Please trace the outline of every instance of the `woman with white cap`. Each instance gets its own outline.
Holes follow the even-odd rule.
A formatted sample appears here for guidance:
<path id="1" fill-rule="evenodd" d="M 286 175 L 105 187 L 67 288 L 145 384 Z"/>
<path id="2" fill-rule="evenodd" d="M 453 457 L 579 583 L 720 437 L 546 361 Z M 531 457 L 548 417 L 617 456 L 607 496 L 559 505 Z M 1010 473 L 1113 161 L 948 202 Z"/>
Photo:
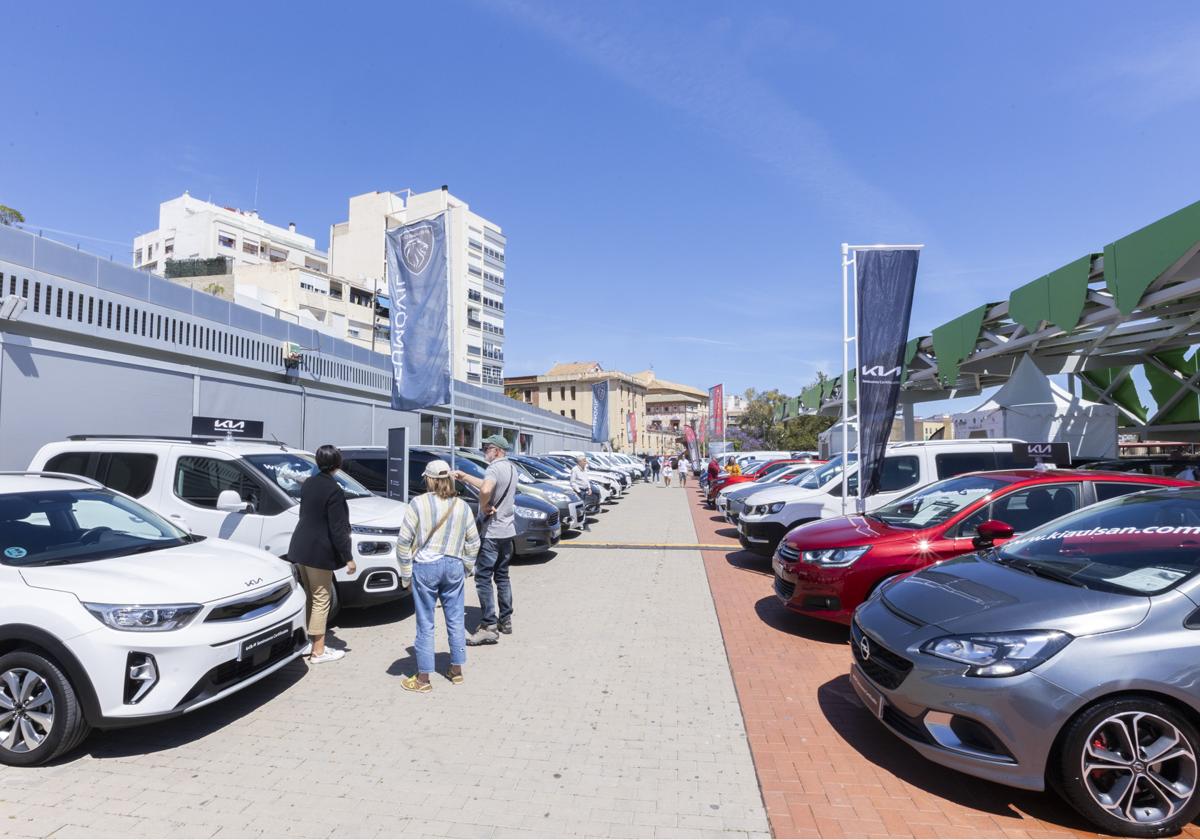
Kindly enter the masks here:
<path id="1" fill-rule="evenodd" d="M 406 691 L 431 692 L 430 674 L 434 669 L 434 618 L 437 602 L 441 601 L 450 650 L 450 667 L 446 676 L 454 685 L 463 683 L 462 667 L 467 659 L 464 617 L 464 580 L 473 571 L 480 540 L 474 516 L 467 504 L 457 497 L 455 482 L 448 463 L 433 459 L 422 474 L 428 491 L 412 500 L 401 527 L 397 545 L 402 578 L 411 583 L 417 628 L 415 642 L 417 673 L 402 680 L 401 685 Z"/>

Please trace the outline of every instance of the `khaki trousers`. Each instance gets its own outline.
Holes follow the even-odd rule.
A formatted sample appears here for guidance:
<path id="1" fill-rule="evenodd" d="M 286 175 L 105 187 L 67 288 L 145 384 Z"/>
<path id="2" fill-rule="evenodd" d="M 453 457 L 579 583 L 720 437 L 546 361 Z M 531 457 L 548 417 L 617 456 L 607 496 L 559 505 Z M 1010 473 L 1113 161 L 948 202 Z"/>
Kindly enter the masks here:
<path id="1" fill-rule="evenodd" d="M 333 571 L 299 565 L 302 583 L 307 594 L 306 609 L 307 632 L 311 636 L 320 636 L 325 634 L 331 599 L 331 591 L 333 584 Z"/>

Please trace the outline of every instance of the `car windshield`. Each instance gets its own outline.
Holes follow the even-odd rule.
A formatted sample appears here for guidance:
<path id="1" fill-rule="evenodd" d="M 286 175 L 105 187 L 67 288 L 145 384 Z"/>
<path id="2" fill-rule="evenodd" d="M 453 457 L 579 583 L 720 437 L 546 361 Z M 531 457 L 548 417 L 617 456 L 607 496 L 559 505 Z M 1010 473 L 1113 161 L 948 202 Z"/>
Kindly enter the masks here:
<path id="1" fill-rule="evenodd" d="M 896 528 L 919 529 L 940 525 L 958 513 L 1007 483 L 998 479 L 982 475 L 970 475 L 947 479 L 927 486 L 873 512 L 869 516 Z"/>
<path id="2" fill-rule="evenodd" d="M 794 467 L 788 469 L 773 473 L 764 478 L 758 479 L 763 483 L 773 483 L 790 482 L 795 479 L 801 477 L 811 471 L 813 467 Z"/>
<path id="3" fill-rule="evenodd" d="M 804 489 L 818 489 L 835 480 L 840 480 L 845 460 L 844 456 L 839 455 L 827 463 L 804 474 L 792 480 L 789 484 Z M 850 463 L 854 464 L 858 459 L 857 453 L 850 453 L 849 458 Z"/>
<path id="4" fill-rule="evenodd" d="M 544 459 L 534 459 L 534 463 L 544 471 L 549 477 L 557 479 L 566 479 L 568 475 L 561 465 L 556 462 Z"/>
<path id="5" fill-rule="evenodd" d="M 1200 571 L 1200 493 L 1175 491 L 1131 494 L 1082 509 L 1009 541 L 991 556 L 999 563 L 1081 587 L 1141 595 L 1154 595 L 1173 588 Z"/>
<path id="6" fill-rule="evenodd" d="M 246 456 L 246 460 L 272 481 L 293 499 L 299 500 L 301 487 L 305 480 L 320 471 L 315 460 L 311 455 L 293 452 L 281 452 L 268 454 Z M 347 498 L 364 498 L 374 495 L 351 477 L 340 470 L 333 473 L 333 477 L 342 487 Z"/>
<path id="7" fill-rule="evenodd" d="M 81 489 L 7 494 L 0 496 L 0 564 L 22 567 L 71 564 L 177 547 L 192 540 L 186 533 L 137 503 L 106 490 Z"/>

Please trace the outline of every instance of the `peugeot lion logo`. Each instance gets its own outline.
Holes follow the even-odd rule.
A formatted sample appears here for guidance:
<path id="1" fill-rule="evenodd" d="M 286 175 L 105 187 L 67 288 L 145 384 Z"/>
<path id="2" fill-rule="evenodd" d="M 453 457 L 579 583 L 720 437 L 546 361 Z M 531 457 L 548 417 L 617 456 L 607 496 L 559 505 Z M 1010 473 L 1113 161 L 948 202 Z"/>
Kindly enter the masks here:
<path id="1" fill-rule="evenodd" d="M 422 225 L 406 231 L 401 234 L 401 256 L 407 268 L 416 275 L 422 273 L 428 265 L 432 253 L 433 241 L 432 229 L 427 225 Z"/>
<path id="2" fill-rule="evenodd" d="M 862 658 L 864 662 L 869 660 L 871 653 L 869 640 L 864 634 L 859 643 L 859 647 Z"/>

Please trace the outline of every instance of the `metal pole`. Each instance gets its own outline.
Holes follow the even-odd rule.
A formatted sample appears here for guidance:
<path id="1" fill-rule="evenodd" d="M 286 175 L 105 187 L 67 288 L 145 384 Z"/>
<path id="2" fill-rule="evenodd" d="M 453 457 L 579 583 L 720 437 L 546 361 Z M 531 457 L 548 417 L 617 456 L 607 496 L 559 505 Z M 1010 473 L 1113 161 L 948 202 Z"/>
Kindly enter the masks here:
<path id="1" fill-rule="evenodd" d="M 847 471 L 849 450 L 848 437 L 848 388 L 849 356 L 848 352 L 849 340 L 849 280 L 848 273 L 849 261 L 848 257 L 849 249 L 848 243 L 842 243 L 841 248 L 842 261 L 843 307 L 843 372 L 841 385 L 842 397 L 842 435 L 843 443 L 842 454 L 843 464 L 841 478 L 841 513 L 845 516 L 848 487 Z"/>
<path id="2" fill-rule="evenodd" d="M 860 307 L 858 306 L 859 286 L 857 271 L 857 262 L 856 258 L 851 260 L 853 276 L 854 339 L 855 379 L 855 417 L 859 432 L 856 445 L 861 449 L 861 416 L 859 398 L 857 391 L 857 375 L 861 369 L 858 336 L 860 330 L 859 315 Z M 860 451 L 859 464 L 859 492 L 856 505 L 859 514 L 865 513 L 865 497 L 863 493 L 863 480 L 861 472 L 862 456 Z"/>
<path id="3" fill-rule="evenodd" d="M 450 383 L 450 465 L 452 472 L 456 467 L 456 420 L 455 397 L 454 358 L 454 313 L 455 303 L 453 293 L 453 279 L 451 273 L 450 250 L 450 218 L 448 200 L 448 191 L 443 188 L 443 218 L 444 222 L 446 278 L 449 304 L 448 325 L 448 341 L 449 345 L 448 360 Z"/>

